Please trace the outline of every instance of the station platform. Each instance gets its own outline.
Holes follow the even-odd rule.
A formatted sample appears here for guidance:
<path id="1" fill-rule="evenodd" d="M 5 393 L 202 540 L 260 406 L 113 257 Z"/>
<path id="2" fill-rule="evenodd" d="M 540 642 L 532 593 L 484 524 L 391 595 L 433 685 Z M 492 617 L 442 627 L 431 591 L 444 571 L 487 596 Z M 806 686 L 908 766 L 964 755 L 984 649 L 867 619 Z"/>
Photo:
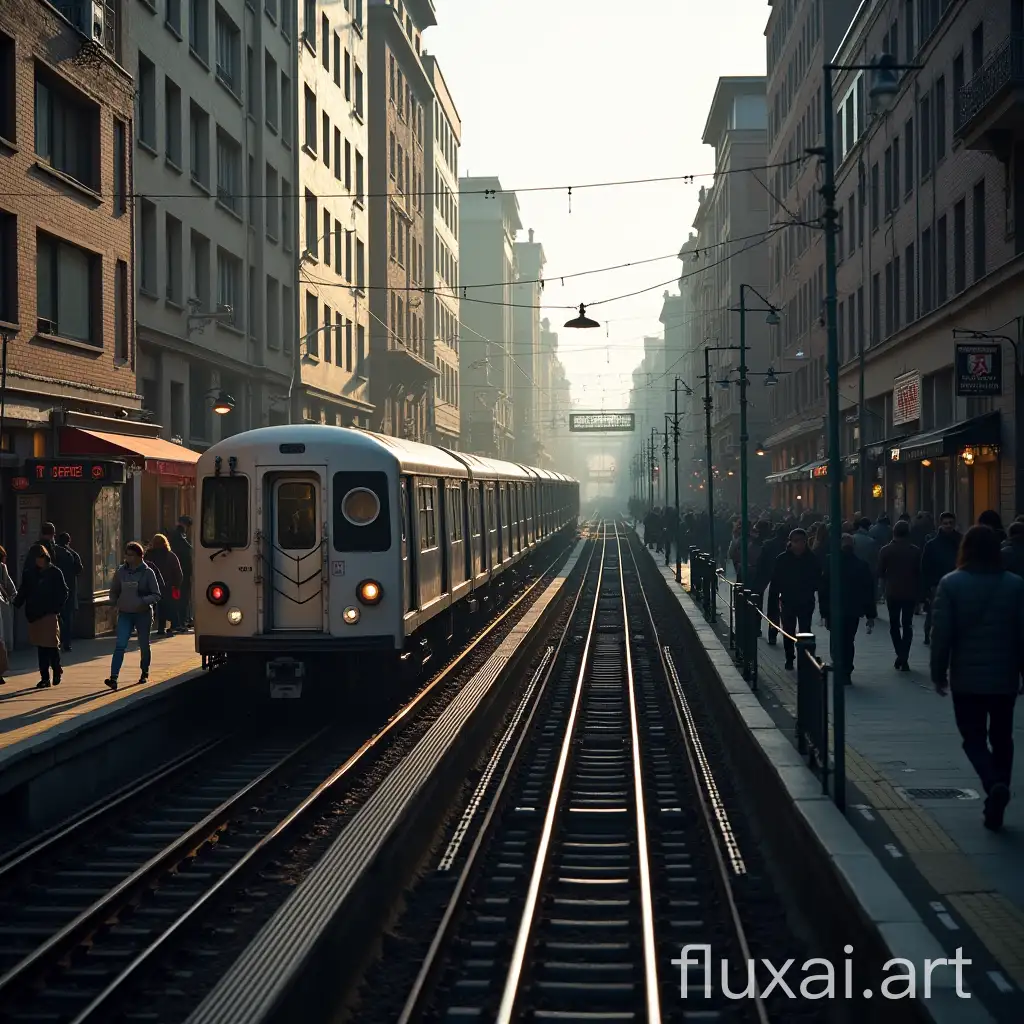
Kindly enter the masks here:
<path id="1" fill-rule="evenodd" d="M 1015 727 L 1018 754 L 1004 828 L 995 834 L 982 827 L 982 788 L 961 746 L 950 699 L 934 692 L 928 669 L 929 648 L 923 644 L 923 616 L 916 617 L 909 674 L 896 670 L 885 605 L 881 603 L 872 635 L 867 635 L 863 621 L 857 635 L 853 684 L 845 688 L 846 718 L 847 821 L 913 909 L 948 957 L 959 947 L 975 961 L 975 995 L 994 1020 L 1024 1020 L 1024 797 L 1024 715 L 1017 713 Z M 758 688 L 753 694 L 795 751 L 796 672 L 786 670 L 782 638 L 771 647 L 763 634 L 758 644 Z M 664 555 L 651 552 L 715 666 L 731 666 L 728 636 L 730 578 L 719 583 L 718 622 L 712 630 L 689 594 L 689 566 L 682 566 L 682 587 L 675 580 L 674 566 L 663 566 Z M 813 623 L 819 654 L 828 660 L 829 635 L 816 611 Z M 874 895 L 869 890 L 862 894 L 869 905 Z M 880 890 L 877 878 L 865 888 Z"/>

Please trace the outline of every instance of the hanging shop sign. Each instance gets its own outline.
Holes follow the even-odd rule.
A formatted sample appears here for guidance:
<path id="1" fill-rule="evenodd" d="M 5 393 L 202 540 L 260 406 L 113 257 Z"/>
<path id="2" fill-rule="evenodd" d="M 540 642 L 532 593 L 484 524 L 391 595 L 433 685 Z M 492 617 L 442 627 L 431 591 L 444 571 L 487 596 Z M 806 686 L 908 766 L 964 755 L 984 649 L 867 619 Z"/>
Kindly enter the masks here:
<path id="1" fill-rule="evenodd" d="M 919 372 L 911 371 L 894 379 L 893 392 L 893 413 L 892 420 L 894 427 L 919 420 L 921 413 L 921 377 Z"/>
<path id="2" fill-rule="evenodd" d="M 956 392 L 957 397 L 999 396 L 1002 394 L 1002 350 L 999 342 L 957 342 L 955 346 Z"/>
<path id="3" fill-rule="evenodd" d="M 569 413 L 569 432 L 635 432 L 635 414 L 630 412 L 600 413 Z"/>
<path id="4" fill-rule="evenodd" d="M 29 460 L 25 463 L 28 478 L 37 482 L 90 482 L 104 484 L 124 484 L 126 479 L 126 471 L 124 462 L 70 459 L 72 460 Z"/>

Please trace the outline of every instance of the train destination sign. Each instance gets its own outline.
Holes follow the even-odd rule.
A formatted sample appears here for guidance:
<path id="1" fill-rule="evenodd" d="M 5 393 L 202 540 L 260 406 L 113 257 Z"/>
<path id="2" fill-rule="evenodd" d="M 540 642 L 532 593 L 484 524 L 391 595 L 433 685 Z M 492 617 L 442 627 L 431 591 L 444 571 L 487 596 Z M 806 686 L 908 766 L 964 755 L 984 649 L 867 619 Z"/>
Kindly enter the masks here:
<path id="1" fill-rule="evenodd" d="M 89 482 L 105 484 L 123 484 L 126 478 L 125 465 L 121 462 L 85 459 L 81 460 L 70 459 L 68 460 L 27 460 L 26 465 L 26 474 L 30 480 L 37 483 L 50 482 Z"/>
<path id="2" fill-rule="evenodd" d="M 602 412 L 600 413 L 569 413 L 569 432 L 635 432 L 635 414 L 631 412 Z"/>

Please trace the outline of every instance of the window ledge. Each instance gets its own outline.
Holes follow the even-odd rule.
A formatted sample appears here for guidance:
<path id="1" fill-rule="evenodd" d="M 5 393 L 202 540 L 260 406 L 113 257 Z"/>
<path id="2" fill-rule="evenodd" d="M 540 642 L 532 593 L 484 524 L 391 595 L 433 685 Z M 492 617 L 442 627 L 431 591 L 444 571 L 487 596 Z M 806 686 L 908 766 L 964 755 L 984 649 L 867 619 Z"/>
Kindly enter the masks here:
<path id="1" fill-rule="evenodd" d="M 151 13 L 156 14 L 157 12 L 157 8 L 154 0 L 139 0 Z"/>
<path id="2" fill-rule="evenodd" d="M 208 186 L 193 174 L 190 174 L 190 180 L 193 186 L 194 186 L 207 195 L 212 197 L 212 192 Z"/>
<path id="3" fill-rule="evenodd" d="M 268 231 L 266 233 L 266 239 L 271 242 L 276 244 L 280 241 L 279 236 Z"/>
<path id="4" fill-rule="evenodd" d="M 183 174 L 183 168 L 174 160 L 169 156 L 165 156 L 165 165 L 174 172 L 178 174 Z"/>
<path id="5" fill-rule="evenodd" d="M 140 284 L 138 290 L 140 295 L 155 301 L 159 300 L 159 296 L 155 291 Z"/>
<path id="6" fill-rule="evenodd" d="M 216 82 L 231 96 L 240 107 L 243 106 L 243 101 L 235 89 L 231 80 L 218 70 L 215 74 Z"/>
<path id="7" fill-rule="evenodd" d="M 353 19 L 352 23 L 352 28 L 356 31 L 360 38 L 364 38 L 364 27 L 362 23 Z"/>
<path id="8" fill-rule="evenodd" d="M 0 135 L 0 149 L 1 149 L 11 154 L 16 154 L 20 152 L 19 148 L 13 140 L 8 139 L 2 135 Z"/>
<path id="9" fill-rule="evenodd" d="M 48 164 L 37 160 L 33 163 L 36 169 L 77 191 L 97 205 L 102 204 L 103 198 L 101 194 L 82 182 Z"/>
<path id="10" fill-rule="evenodd" d="M 245 337 L 245 331 L 231 324 L 219 321 L 215 321 L 215 326 L 219 329 L 231 334 L 241 337 Z"/>
<path id="11" fill-rule="evenodd" d="M 164 300 L 165 305 L 178 312 L 184 312 L 185 308 L 183 304 L 168 295 Z"/>
<path id="12" fill-rule="evenodd" d="M 365 124 L 363 114 L 359 110 L 354 108 L 352 113 L 352 117 L 361 125 Z"/>
<path id="13" fill-rule="evenodd" d="M 202 65 L 208 73 L 210 70 L 210 66 L 207 58 L 201 55 L 190 43 L 189 46 L 189 52 L 192 58 Z"/>
<path id="14" fill-rule="evenodd" d="M 153 157 L 158 157 L 158 152 L 154 144 L 140 137 L 137 137 L 136 142 L 139 147 Z"/>
<path id="15" fill-rule="evenodd" d="M 165 29 L 168 31 L 180 42 L 182 41 L 182 35 L 179 27 L 174 25 L 169 21 L 165 19 L 164 24 Z"/>
<path id="16" fill-rule="evenodd" d="M 302 143 L 301 149 L 306 155 L 311 157 L 313 160 L 318 161 L 319 157 L 316 149 L 311 147 L 308 143 Z"/>
<path id="17" fill-rule="evenodd" d="M 63 336 L 41 333 L 36 332 L 35 339 L 41 341 L 97 355 L 102 354 L 103 350 L 102 346 L 98 346 L 81 340 L 68 338 Z"/>
<path id="18" fill-rule="evenodd" d="M 8 321 L 0 319 L 0 331 L 5 333 L 16 334 L 20 332 L 21 328 L 19 323 L 12 321 Z"/>
<path id="19" fill-rule="evenodd" d="M 278 26 L 278 21 L 277 16 L 269 10 L 264 5 L 264 13 L 268 19 L 273 25 Z"/>
<path id="20" fill-rule="evenodd" d="M 269 131 L 276 136 L 280 133 L 277 125 L 272 123 L 269 119 L 265 120 L 265 125 L 268 131 Z"/>
<path id="21" fill-rule="evenodd" d="M 353 199 L 353 204 L 361 210 L 365 208 L 365 197 L 361 196 L 358 196 Z"/>
<path id="22" fill-rule="evenodd" d="M 240 222 L 244 221 L 242 215 L 234 210 L 220 198 L 216 198 L 215 202 L 216 206 Z"/>
<path id="23" fill-rule="evenodd" d="M 309 51 L 311 55 L 315 56 L 317 52 L 315 40 L 311 38 L 304 30 L 301 35 L 303 46 Z"/>

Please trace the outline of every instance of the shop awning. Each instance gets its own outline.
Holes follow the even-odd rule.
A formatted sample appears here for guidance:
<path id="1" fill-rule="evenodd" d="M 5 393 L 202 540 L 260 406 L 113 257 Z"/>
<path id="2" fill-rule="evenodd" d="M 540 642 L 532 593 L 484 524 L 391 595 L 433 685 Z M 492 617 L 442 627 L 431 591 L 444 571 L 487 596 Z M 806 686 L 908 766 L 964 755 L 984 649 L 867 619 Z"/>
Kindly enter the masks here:
<path id="1" fill-rule="evenodd" d="M 930 431 L 908 437 L 891 446 L 888 454 L 890 463 L 918 461 L 928 458 L 938 458 L 958 455 L 965 447 L 994 447 L 999 445 L 1001 440 L 1001 424 L 999 411 Z"/>
<path id="2" fill-rule="evenodd" d="M 783 442 L 821 431 L 824 425 L 824 419 L 820 418 L 802 421 L 788 426 L 768 437 L 762 442 L 765 448 L 776 447 Z"/>
<path id="3" fill-rule="evenodd" d="M 801 480 L 805 480 L 809 478 L 811 467 L 817 463 L 807 463 L 790 468 L 786 470 L 777 472 L 766 476 L 765 481 L 768 485 Z"/>
<path id="4" fill-rule="evenodd" d="M 156 475 L 195 478 L 195 465 L 201 454 L 158 437 L 145 437 L 79 428 L 66 428 L 61 431 L 61 454 L 114 456 L 124 458 L 146 472 Z"/>

